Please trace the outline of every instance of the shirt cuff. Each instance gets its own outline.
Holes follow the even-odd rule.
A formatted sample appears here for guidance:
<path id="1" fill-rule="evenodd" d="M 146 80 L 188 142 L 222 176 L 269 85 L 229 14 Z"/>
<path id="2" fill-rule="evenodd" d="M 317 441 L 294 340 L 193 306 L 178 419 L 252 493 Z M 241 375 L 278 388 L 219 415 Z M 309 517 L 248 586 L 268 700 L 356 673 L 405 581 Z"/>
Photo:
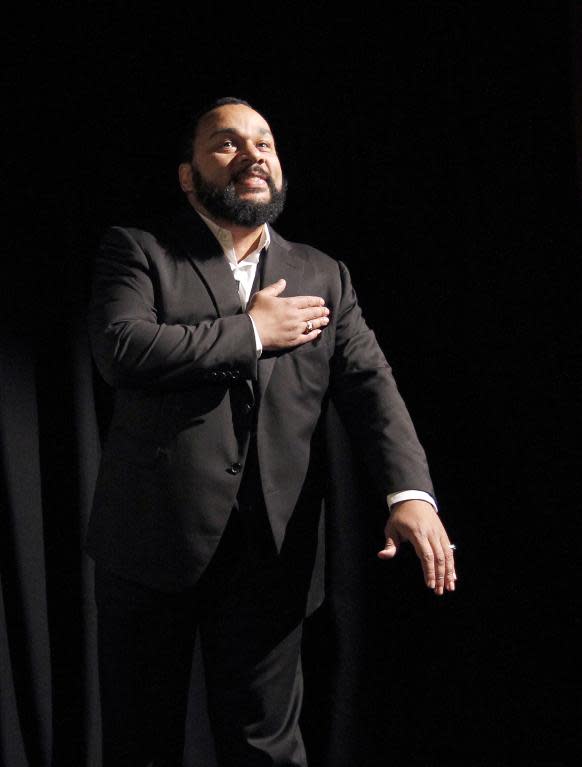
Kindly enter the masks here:
<path id="1" fill-rule="evenodd" d="M 261 355 L 263 349 L 261 340 L 255 323 L 251 315 L 248 314 L 252 324 L 255 337 L 255 341 L 257 357 L 258 359 Z"/>
<path id="2" fill-rule="evenodd" d="M 438 514 L 438 508 L 435 499 L 429 494 L 423 491 L 411 490 L 398 492 L 387 494 L 387 502 L 390 511 L 392 509 L 393 505 L 399 502 L 409 500 L 420 500 L 425 501 L 431 504 Z"/>

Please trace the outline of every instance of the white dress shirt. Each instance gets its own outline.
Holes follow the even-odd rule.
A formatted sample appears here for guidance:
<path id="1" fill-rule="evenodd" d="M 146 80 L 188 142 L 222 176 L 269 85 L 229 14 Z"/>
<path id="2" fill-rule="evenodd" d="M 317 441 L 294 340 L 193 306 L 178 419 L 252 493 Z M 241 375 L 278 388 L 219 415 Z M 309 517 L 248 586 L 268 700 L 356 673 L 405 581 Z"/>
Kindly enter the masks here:
<path id="1" fill-rule="evenodd" d="M 243 311 L 246 307 L 254 281 L 261 251 L 270 245 L 270 234 L 268 226 L 264 223 L 257 247 L 241 261 L 237 261 L 232 234 L 229 230 L 223 228 L 197 211 L 200 216 L 217 239 L 230 266 L 234 277 L 238 284 L 238 291 Z M 387 494 L 387 501 L 390 511 L 396 503 L 407 500 L 423 500 L 431 504 L 436 511 L 438 511 L 434 498 L 426 492 L 417 490 L 409 490 Z M 249 314 L 253 326 L 258 357 L 262 352 L 262 343 L 254 321 Z"/>
<path id="2" fill-rule="evenodd" d="M 246 309 L 255 277 L 261 251 L 270 245 L 270 234 L 267 224 L 263 225 L 257 248 L 239 262 L 237 259 L 232 234 L 229 230 L 223 228 L 197 211 L 203 220 L 214 235 L 219 243 L 228 262 L 238 286 L 238 292 L 242 309 Z M 262 343 L 253 318 L 249 315 L 253 326 L 255 337 L 257 356 L 262 354 Z"/>

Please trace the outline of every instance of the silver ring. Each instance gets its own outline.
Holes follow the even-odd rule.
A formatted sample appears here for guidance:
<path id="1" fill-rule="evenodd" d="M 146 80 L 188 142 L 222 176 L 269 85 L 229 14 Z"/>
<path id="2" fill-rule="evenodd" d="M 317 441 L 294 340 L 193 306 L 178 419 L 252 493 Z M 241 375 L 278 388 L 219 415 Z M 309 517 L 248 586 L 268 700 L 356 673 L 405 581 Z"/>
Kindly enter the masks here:
<path id="1" fill-rule="evenodd" d="M 449 548 L 452 550 L 456 550 L 456 545 L 451 543 L 450 545 L 449 543 Z"/>
<path id="2" fill-rule="evenodd" d="M 306 323 L 306 328 L 304 332 L 304 334 L 308 334 L 308 333 L 312 332 L 313 328 L 313 322 L 310 320 L 309 319 Z"/>

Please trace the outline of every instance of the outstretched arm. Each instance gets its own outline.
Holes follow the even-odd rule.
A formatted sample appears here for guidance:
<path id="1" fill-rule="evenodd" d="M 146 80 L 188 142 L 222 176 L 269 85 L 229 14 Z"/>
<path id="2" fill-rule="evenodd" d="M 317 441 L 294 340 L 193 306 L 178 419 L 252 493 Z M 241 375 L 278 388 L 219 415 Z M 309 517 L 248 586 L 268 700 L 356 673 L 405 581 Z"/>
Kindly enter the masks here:
<path id="1" fill-rule="evenodd" d="M 364 459 L 369 474 L 384 495 L 414 490 L 432 497 L 433 490 L 425 455 L 405 405 L 398 391 L 390 368 L 371 330 L 364 321 L 347 269 L 341 263 L 342 299 L 338 308 L 336 350 L 334 361 L 333 392 L 334 400 L 359 453 Z M 410 542 L 421 562 L 426 585 L 440 595 L 446 590 L 453 591 L 456 578 L 453 551 L 445 529 L 434 505 L 417 498 L 398 501 L 392 505 L 385 528 L 386 546 L 377 555 L 385 561 L 394 557 L 402 540 Z"/>

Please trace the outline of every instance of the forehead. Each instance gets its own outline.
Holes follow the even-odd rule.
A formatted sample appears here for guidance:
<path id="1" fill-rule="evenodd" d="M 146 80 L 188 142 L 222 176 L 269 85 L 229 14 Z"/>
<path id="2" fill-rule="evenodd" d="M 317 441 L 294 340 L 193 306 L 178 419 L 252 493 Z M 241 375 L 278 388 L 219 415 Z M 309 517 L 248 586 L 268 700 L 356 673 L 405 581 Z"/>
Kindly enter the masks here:
<path id="1" fill-rule="evenodd" d="M 271 134 L 270 126 L 264 118 L 256 111 L 242 104 L 229 104 L 214 109 L 200 119 L 195 139 L 207 140 L 211 138 L 218 132 L 229 130 L 244 135 L 258 135 Z"/>

